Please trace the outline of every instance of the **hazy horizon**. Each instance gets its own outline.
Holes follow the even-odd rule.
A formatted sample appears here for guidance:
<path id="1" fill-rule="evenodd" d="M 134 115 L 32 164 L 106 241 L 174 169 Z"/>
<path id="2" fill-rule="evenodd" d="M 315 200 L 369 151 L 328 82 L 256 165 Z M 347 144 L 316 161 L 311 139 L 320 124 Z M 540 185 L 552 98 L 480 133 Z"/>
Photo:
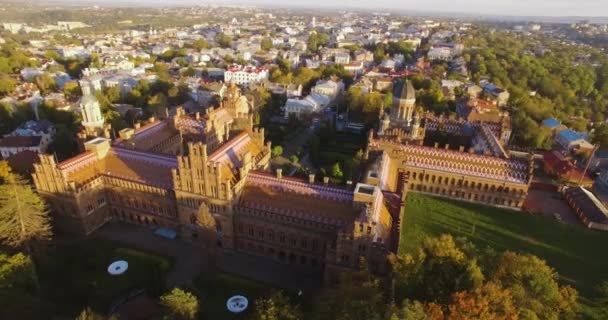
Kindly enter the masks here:
<path id="1" fill-rule="evenodd" d="M 372 1 L 366 0 L 335 1 L 327 0 L 294 0 L 279 3 L 275 0 L 175 0 L 171 1 L 163 0 L 131 0 L 127 2 L 120 0 L 43 0 L 42 2 L 90 5 L 146 6 L 197 5 L 212 4 L 235 5 L 254 5 L 267 6 L 321 8 L 325 9 L 330 8 L 334 9 L 342 7 L 347 8 L 362 8 L 379 11 L 388 10 L 402 10 L 415 12 L 467 14 L 474 15 L 536 16 L 565 17 L 577 16 L 586 17 L 608 17 L 608 1 L 602 0 L 581 0 L 577 1 L 565 0 L 553 0 L 549 2 L 545 0 L 462 0 L 458 1 L 450 0 L 431 0 L 419 1 L 405 0 L 399 1 L 389 0 L 376 0 Z"/>

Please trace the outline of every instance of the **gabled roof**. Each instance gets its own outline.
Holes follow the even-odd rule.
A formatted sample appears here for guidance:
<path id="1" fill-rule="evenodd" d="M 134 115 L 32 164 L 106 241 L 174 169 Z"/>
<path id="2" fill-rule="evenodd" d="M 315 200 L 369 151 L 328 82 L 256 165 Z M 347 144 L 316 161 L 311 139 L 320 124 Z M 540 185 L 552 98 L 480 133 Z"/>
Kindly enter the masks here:
<path id="1" fill-rule="evenodd" d="M 591 222 L 600 223 L 608 223 L 608 210 L 594 194 L 582 187 L 574 187 L 566 189 L 566 193 L 572 198 L 572 201 L 576 203 L 578 207 L 580 207 L 583 213 Z"/>

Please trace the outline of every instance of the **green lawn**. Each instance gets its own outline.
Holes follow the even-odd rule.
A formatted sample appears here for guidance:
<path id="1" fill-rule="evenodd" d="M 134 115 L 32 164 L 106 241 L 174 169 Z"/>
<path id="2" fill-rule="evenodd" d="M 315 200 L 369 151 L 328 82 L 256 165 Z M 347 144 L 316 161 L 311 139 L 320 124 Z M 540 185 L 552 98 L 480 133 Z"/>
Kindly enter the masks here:
<path id="1" fill-rule="evenodd" d="M 277 287 L 273 285 L 248 279 L 237 275 L 219 272 L 208 272 L 200 275 L 193 283 L 201 295 L 201 318 L 207 320 L 213 320 L 217 319 L 228 320 L 248 319 L 254 307 L 254 303 L 257 299 L 269 296 L 275 290 L 282 290 L 284 294 L 288 296 L 293 304 L 299 304 L 304 312 L 310 309 L 312 295 L 305 295 L 299 298 L 296 292 L 291 291 Z M 244 296 L 248 299 L 249 305 L 246 311 L 240 314 L 234 314 L 228 311 L 226 307 L 227 299 L 235 295 L 240 295 Z"/>
<path id="2" fill-rule="evenodd" d="M 560 275 L 564 283 L 568 283 L 579 289 L 584 314 L 589 317 L 593 311 L 589 298 L 593 298 L 593 287 L 602 280 L 608 280 L 608 250 L 603 249 L 608 242 L 608 232 L 590 230 L 583 227 L 560 224 L 550 219 L 514 211 L 455 201 L 446 200 L 420 194 L 410 193 L 407 198 L 405 217 L 400 239 L 400 252 L 410 252 L 419 245 L 425 236 L 435 236 L 445 233 L 449 233 L 457 237 L 465 236 L 479 248 L 490 246 L 500 251 L 509 250 L 534 254 L 546 260 Z"/>
<path id="3" fill-rule="evenodd" d="M 201 275 L 195 281 L 195 285 L 200 291 L 202 295 L 201 310 L 204 319 L 224 319 L 228 320 L 235 319 L 245 319 L 249 313 L 247 311 L 252 310 L 254 300 L 269 294 L 273 287 L 262 283 L 240 277 L 235 275 L 224 273 L 219 273 L 211 275 Z M 227 299 L 235 295 L 241 295 L 247 297 L 249 301 L 249 307 L 244 313 L 236 315 L 228 311 L 226 307 Z"/>
<path id="4" fill-rule="evenodd" d="M 103 314 L 107 312 L 110 305 L 119 298 L 136 289 L 145 289 L 149 294 L 158 295 L 164 290 L 164 278 L 173 263 L 170 259 L 153 254 L 125 247 L 121 244 L 95 239 L 89 239 L 67 244 L 60 244 L 50 250 L 48 257 L 40 262 L 38 271 L 44 296 L 58 307 L 57 312 L 63 315 L 75 315 L 87 306 Z M 108 275 L 107 268 L 110 263 L 119 259 L 126 260 L 129 264 L 128 269 L 124 274 L 116 276 Z"/>

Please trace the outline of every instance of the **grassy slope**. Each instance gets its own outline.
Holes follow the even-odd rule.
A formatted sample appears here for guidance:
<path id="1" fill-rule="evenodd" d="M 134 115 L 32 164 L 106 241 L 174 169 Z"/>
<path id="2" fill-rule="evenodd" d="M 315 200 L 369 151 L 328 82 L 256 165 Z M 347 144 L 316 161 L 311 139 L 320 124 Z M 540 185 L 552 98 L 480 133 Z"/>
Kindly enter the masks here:
<path id="1" fill-rule="evenodd" d="M 603 248 L 608 241 L 608 233 L 586 229 L 579 226 L 564 225 L 546 218 L 513 211 L 454 201 L 445 200 L 419 194 L 409 193 L 407 201 L 407 207 L 400 242 L 400 252 L 408 252 L 417 247 L 425 236 L 434 236 L 444 233 L 450 233 L 457 237 L 465 236 L 479 248 L 489 246 L 501 251 L 506 250 L 531 253 L 545 259 L 560 275 L 563 281 L 577 288 L 582 297 L 583 311 L 588 317 L 594 311 L 587 298 L 593 297 L 593 287 L 602 280 L 608 280 L 608 251 Z"/>

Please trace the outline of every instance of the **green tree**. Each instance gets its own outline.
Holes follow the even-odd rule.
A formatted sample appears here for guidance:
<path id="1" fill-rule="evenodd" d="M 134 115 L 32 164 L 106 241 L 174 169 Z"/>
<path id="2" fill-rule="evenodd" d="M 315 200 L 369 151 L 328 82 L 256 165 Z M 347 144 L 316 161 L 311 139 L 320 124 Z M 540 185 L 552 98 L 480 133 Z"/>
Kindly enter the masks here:
<path id="1" fill-rule="evenodd" d="M 541 259 L 535 256 L 507 251 L 501 257 L 491 278 L 495 282 L 511 292 L 515 304 L 520 313 L 533 314 L 540 318 L 547 319 L 572 318 L 578 310 L 577 299 L 577 292 L 569 286 L 560 286 L 557 281 L 557 273 Z"/>
<path id="2" fill-rule="evenodd" d="M 337 179 L 342 179 L 344 175 L 341 169 L 340 164 L 341 163 L 337 162 L 332 166 L 331 171 L 331 176 Z"/>
<path id="3" fill-rule="evenodd" d="M 597 285 L 595 289 L 596 293 L 595 298 L 595 302 L 598 306 L 599 311 L 600 315 L 600 319 L 607 319 L 608 317 L 608 281 L 604 281 Z"/>
<path id="4" fill-rule="evenodd" d="M 0 252 L 0 288 L 3 290 L 11 290 L 27 288 L 34 288 L 35 279 L 32 277 L 33 273 L 33 268 L 31 259 L 23 254 L 19 253 L 12 255 L 8 255 Z"/>
<path id="5" fill-rule="evenodd" d="M 46 240 L 50 238 L 52 234 L 50 224 L 50 220 L 46 206 L 40 197 L 35 193 L 27 182 L 15 174 L 10 174 L 6 183 L 0 185 L 0 240 L 3 244 L 15 247 L 25 247 L 29 246 L 31 242 L 38 240 Z"/>
<path id="6" fill-rule="evenodd" d="M 393 311 L 390 320 L 425 320 L 429 319 L 429 315 L 428 315 L 424 304 L 418 301 L 405 300 L 402 304 L 401 308 L 395 311 Z"/>
<path id="7" fill-rule="evenodd" d="M 76 320 L 117 320 L 119 319 L 115 316 L 111 316 L 107 317 L 99 314 L 95 312 L 90 308 L 86 307 L 75 319 Z"/>
<path id="8" fill-rule="evenodd" d="M 283 153 L 283 147 L 279 145 L 272 147 L 271 153 L 272 157 L 277 157 L 282 155 Z"/>
<path id="9" fill-rule="evenodd" d="M 255 302 L 253 314 L 250 320 L 298 320 L 303 319 L 303 316 L 299 306 L 292 305 L 287 297 L 280 291 L 274 291 L 269 297 L 256 300 Z"/>
<path id="10" fill-rule="evenodd" d="M 406 298 L 443 304 L 447 304 L 453 293 L 460 291 L 467 291 L 478 287 L 482 284 L 484 277 L 475 257 L 464 250 L 465 246 L 454 241 L 451 235 L 443 235 L 436 238 L 425 238 L 422 245 L 414 254 L 408 254 L 390 257 L 395 283 L 395 295 L 398 301 Z"/>
<path id="11" fill-rule="evenodd" d="M 71 98 L 75 98 L 82 95 L 81 89 L 77 81 L 73 80 L 65 83 L 64 88 L 64 95 L 67 97 Z"/>
<path id="12" fill-rule="evenodd" d="M 50 74 L 46 73 L 42 73 L 34 78 L 34 82 L 41 92 L 46 95 L 47 94 L 56 89 L 56 83 L 54 79 Z"/>
<path id="13" fill-rule="evenodd" d="M 191 67 L 186 68 L 181 74 L 182 76 L 187 77 L 194 77 L 196 75 L 196 71 Z"/>
<path id="14" fill-rule="evenodd" d="M 116 86 L 112 86 L 114 87 L 109 87 L 104 89 L 104 94 L 107 100 L 111 103 L 116 103 L 120 101 L 120 89 Z"/>
<path id="15" fill-rule="evenodd" d="M 11 78 L 7 77 L 0 77 L 0 96 L 3 96 L 13 92 L 18 82 L 15 80 Z"/>
<path id="16" fill-rule="evenodd" d="M 42 319 L 48 318 L 51 310 L 51 305 L 33 294 L 36 287 L 36 276 L 33 263 L 31 258 L 21 253 L 10 255 L 4 253 L 0 253 L 0 319 L 11 319 L 15 318 L 27 320 Z"/>
<path id="17" fill-rule="evenodd" d="M 209 44 L 206 40 L 202 39 L 197 39 L 199 40 L 195 40 L 192 45 L 194 48 L 200 51 L 200 50 L 209 48 Z"/>
<path id="18" fill-rule="evenodd" d="M 218 33 L 215 38 L 215 40 L 221 48 L 229 48 L 231 45 L 232 39 L 231 37 L 227 35 L 222 33 Z"/>
<path id="19" fill-rule="evenodd" d="M 267 51 L 273 48 L 273 44 L 271 39 L 268 37 L 264 37 L 261 42 L 261 49 L 265 51 Z"/>
<path id="20" fill-rule="evenodd" d="M 595 129 L 592 136 L 592 141 L 593 143 L 598 145 L 604 147 L 608 146 L 608 125 L 604 123 L 603 123 L 596 127 L 595 128 Z"/>
<path id="21" fill-rule="evenodd" d="M 196 297 L 191 293 L 175 287 L 172 291 L 165 294 L 160 297 L 161 305 L 165 311 L 166 319 L 192 320 L 196 318 L 199 311 L 199 303 Z"/>
<path id="22" fill-rule="evenodd" d="M 297 164 L 299 161 L 299 160 L 298 156 L 294 155 L 293 155 L 289 157 L 289 159 L 293 164 Z"/>
<path id="23" fill-rule="evenodd" d="M 369 272 L 366 267 L 366 263 L 362 261 L 359 270 L 347 271 L 340 273 L 337 285 L 326 288 L 317 297 L 313 303 L 313 319 L 352 320 L 378 320 L 385 319 L 389 310 L 384 298 L 383 291 L 380 280 Z"/>
<path id="24" fill-rule="evenodd" d="M 149 115 L 154 115 L 164 108 L 168 107 L 168 101 L 167 97 L 164 93 L 160 92 L 148 99 L 148 107 L 145 112 Z"/>

